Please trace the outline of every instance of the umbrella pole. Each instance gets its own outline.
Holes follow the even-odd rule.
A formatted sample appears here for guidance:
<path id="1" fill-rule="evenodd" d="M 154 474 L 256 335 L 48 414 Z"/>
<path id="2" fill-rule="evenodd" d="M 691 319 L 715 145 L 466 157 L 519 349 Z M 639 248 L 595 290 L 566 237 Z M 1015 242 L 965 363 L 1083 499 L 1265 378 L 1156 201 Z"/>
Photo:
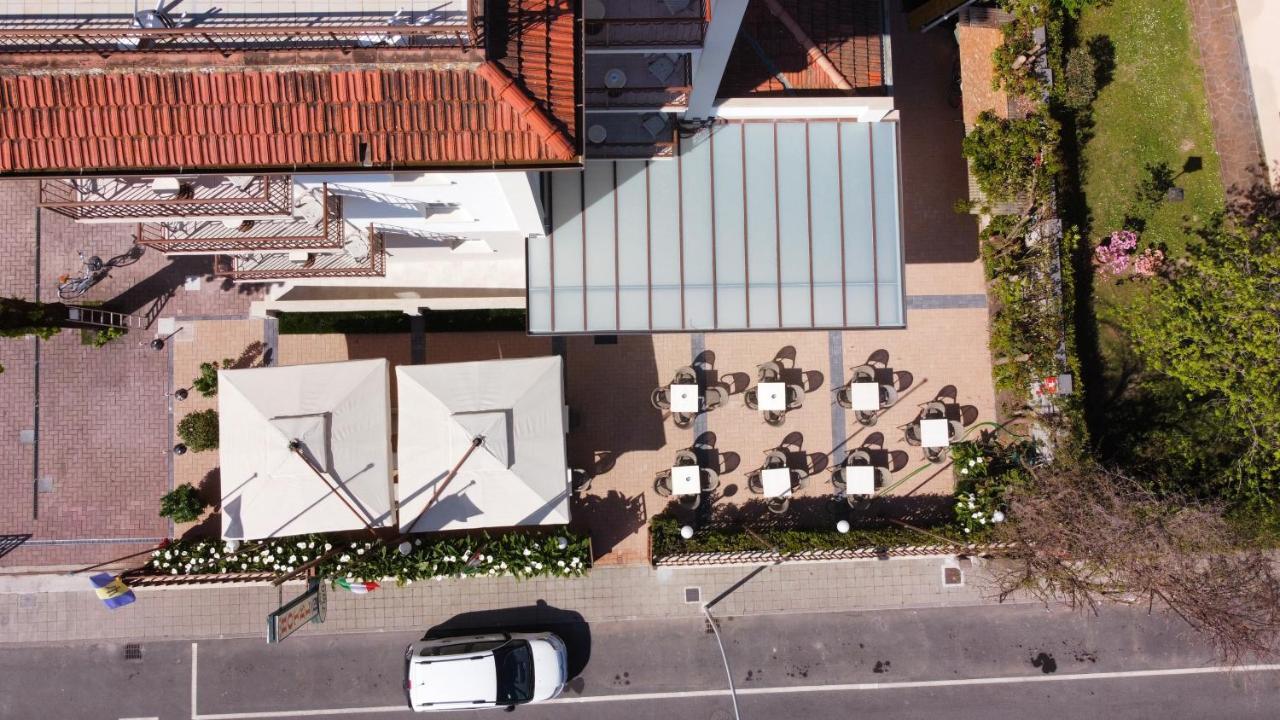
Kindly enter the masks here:
<path id="1" fill-rule="evenodd" d="M 363 515 L 345 497 L 338 486 L 331 482 L 320 469 L 313 464 L 311 460 L 302 451 L 302 442 L 295 439 L 289 443 L 289 449 L 295 454 L 315 473 L 361 522 L 368 531 L 376 537 L 376 532 Z"/>
<path id="2" fill-rule="evenodd" d="M 477 436 L 471 441 L 471 445 L 445 478 L 439 485 L 421 512 L 405 527 L 410 529 L 418 523 L 425 514 L 436 502 L 443 491 L 456 476 L 462 466 L 476 449 L 484 443 L 484 436 Z M 409 533 L 407 532 L 401 537 L 407 537 Z"/>

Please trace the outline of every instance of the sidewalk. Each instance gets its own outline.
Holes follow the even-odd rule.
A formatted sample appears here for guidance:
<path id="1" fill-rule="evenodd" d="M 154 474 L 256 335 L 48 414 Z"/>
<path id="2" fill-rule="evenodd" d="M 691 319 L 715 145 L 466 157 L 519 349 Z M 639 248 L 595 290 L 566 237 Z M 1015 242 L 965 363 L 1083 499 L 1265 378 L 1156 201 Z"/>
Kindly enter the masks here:
<path id="1" fill-rule="evenodd" d="M 690 569 L 655 569 L 639 566 L 597 568 L 586 578 L 517 581 L 511 578 L 472 578 L 386 587 L 366 596 L 330 590 L 326 622 L 305 627 L 299 634 L 318 634 L 425 629 L 464 612 L 536 605 L 541 600 L 558 609 L 577 611 L 589 622 L 701 616 L 701 605 L 756 573 L 712 609 L 718 617 L 792 612 L 822 612 L 994 604 L 991 594 L 974 585 L 976 569 L 966 572 L 964 587 L 942 587 L 942 557 L 869 560 Z M 41 642 L 265 637 L 266 615 L 280 605 L 281 590 L 267 586 L 138 589 L 138 602 L 114 612 L 106 610 L 83 578 L 0 578 L 0 642 Z M 685 588 L 700 588 L 701 602 L 685 602 Z M 285 601 L 301 592 L 301 583 L 282 588 Z"/>

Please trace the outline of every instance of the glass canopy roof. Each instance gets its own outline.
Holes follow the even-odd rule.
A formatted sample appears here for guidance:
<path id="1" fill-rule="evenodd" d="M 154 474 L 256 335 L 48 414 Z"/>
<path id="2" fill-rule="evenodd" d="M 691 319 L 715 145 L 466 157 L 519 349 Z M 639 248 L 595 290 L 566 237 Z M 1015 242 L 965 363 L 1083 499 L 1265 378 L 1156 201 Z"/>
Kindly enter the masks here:
<path id="1" fill-rule="evenodd" d="M 646 161 L 587 161 L 584 172 L 552 172 L 543 177 L 544 201 L 551 218 L 551 233 L 527 241 L 529 332 L 547 334 L 823 328 L 901 327 L 904 323 L 897 124 L 825 121 L 728 122 L 681 140 L 676 158 Z"/>

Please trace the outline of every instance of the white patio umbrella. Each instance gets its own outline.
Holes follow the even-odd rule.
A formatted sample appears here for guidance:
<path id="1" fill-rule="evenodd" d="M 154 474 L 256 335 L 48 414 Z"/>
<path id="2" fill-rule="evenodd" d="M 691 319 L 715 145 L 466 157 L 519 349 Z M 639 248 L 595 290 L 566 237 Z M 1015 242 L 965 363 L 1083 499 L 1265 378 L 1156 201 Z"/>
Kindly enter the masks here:
<path id="1" fill-rule="evenodd" d="M 222 496 L 222 536 L 227 539 L 254 539 L 365 528 L 392 527 L 395 523 L 392 493 L 388 362 L 383 359 L 219 371 L 219 447 Z"/>

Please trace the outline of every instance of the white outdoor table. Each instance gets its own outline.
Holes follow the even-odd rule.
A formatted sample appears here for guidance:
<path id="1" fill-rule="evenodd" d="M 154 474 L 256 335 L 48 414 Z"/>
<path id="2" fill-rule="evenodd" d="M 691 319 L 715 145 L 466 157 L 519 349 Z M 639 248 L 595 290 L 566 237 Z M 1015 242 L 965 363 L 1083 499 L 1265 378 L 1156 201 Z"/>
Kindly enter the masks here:
<path id="1" fill-rule="evenodd" d="M 945 419 L 938 419 L 924 419 L 920 421 L 921 443 L 923 447 L 946 447 L 950 445 L 949 430 L 949 422 Z"/>
<path id="2" fill-rule="evenodd" d="M 849 397 L 853 411 L 879 411 L 879 384 L 872 382 L 855 382 L 850 385 Z"/>
<path id="3" fill-rule="evenodd" d="M 670 389 L 670 400 L 672 412 L 689 413 L 697 413 L 699 409 L 699 399 L 698 386 L 690 384 L 671 384 Z"/>
<path id="4" fill-rule="evenodd" d="M 676 466 L 671 468 L 672 493 L 676 495 L 695 495 L 701 493 L 700 482 L 700 470 L 698 466 L 684 465 L 686 466 Z"/>
<path id="5" fill-rule="evenodd" d="M 779 382 L 762 382 L 757 385 L 758 409 L 764 411 L 786 411 L 786 384 Z"/>
<path id="6" fill-rule="evenodd" d="M 768 468 L 762 470 L 761 475 L 764 495 L 770 497 L 782 497 L 791 494 L 791 471 L 787 468 Z"/>
<path id="7" fill-rule="evenodd" d="M 873 495 L 875 491 L 875 468 L 867 465 L 845 466 L 843 473 L 846 485 L 846 494 L 855 495 Z"/>

